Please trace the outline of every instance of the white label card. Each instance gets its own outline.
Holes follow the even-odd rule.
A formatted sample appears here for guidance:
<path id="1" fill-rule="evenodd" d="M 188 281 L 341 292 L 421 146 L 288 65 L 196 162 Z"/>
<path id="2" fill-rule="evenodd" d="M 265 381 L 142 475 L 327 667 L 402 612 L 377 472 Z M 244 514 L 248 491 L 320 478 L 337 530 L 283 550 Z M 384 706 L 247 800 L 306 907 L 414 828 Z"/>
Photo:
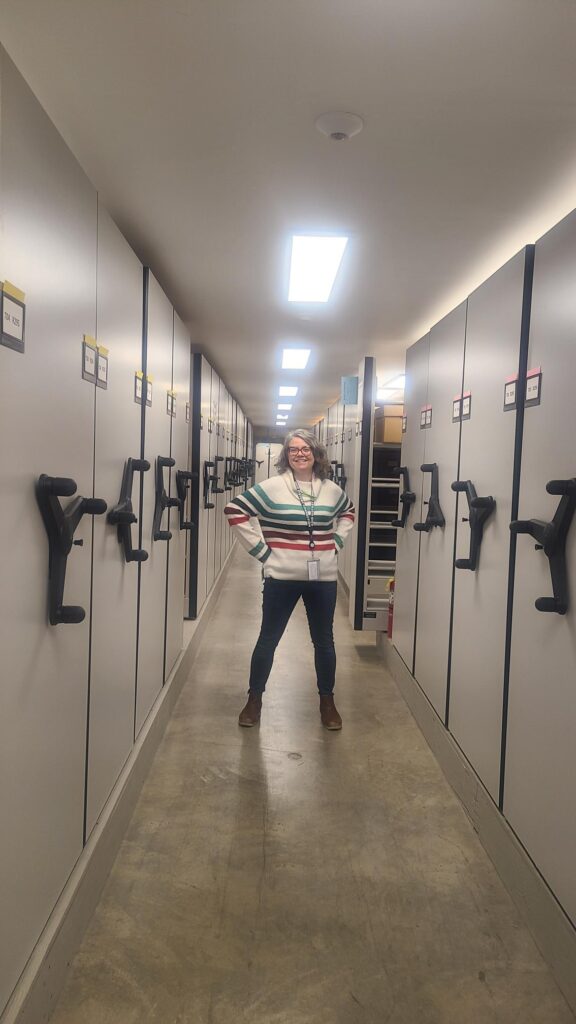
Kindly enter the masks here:
<path id="1" fill-rule="evenodd" d="M 23 329 L 24 319 L 22 306 L 11 299 L 8 295 L 4 294 L 3 299 L 3 313 L 2 332 L 7 335 L 19 341 L 23 341 Z"/>
<path id="2" fill-rule="evenodd" d="M 307 561 L 308 571 L 308 580 L 320 580 L 320 563 L 319 559 L 311 559 Z"/>
<path id="3" fill-rule="evenodd" d="M 541 378 L 541 374 L 537 373 L 527 378 L 526 393 L 526 403 L 531 402 L 535 404 L 539 403 L 540 399 Z"/>
<path id="4" fill-rule="evenodd" d="M 504 408 L 515 407 L 517 398 L 517 381 L 515 380 L 506 383 L 505 387 Z"/>
<path id="5" fill-rule="evenodd" d="M 98 380 L 102 385 L 107 385 L 108 381 L 108 357 L 103 355 L 99 352 L 98 359 Z"/>
<path id="6" fill-rule="evenodd" d="M 96 372 L 96 353 L 95 349 L 84 343 L 84 373 L 93 377 Z"/>
<path id="7" fill-rule="evenodd" d="M 137 401 L 141 401 L 142 397 L 143 389 L 142 378 L 136 375 L 135 382 L 135 396 Z"/>
<path id="8" fill-rule="evenodd" d="M 147 386 L 146 399 L 147 405 L 151 406 L 152 404 L 152 382 L 148 380 L 147 382 Z"/>

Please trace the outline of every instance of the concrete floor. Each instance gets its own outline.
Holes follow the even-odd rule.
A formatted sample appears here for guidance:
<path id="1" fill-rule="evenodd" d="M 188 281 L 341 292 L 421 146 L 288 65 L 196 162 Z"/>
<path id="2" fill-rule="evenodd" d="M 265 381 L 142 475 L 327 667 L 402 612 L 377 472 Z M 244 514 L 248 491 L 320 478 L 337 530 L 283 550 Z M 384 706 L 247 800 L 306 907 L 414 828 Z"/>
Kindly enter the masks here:
<path id="1" fill-rule="evenodd" d="M 390 678 L 379 664 L 372 636 L 353 633 L 341 605 L 337 611 L 338 705 L 345 722 L 341 733 L 325 732 L 319 724 L 311 655 L 303 609 L 298 608 L 278 651 L 260 728 L 239 730 L 235 720 L 244 700 L 248 663 L 259 625 L 260 587 L 258 567 L 237 551 L 217 609 L 155 761 L 113 871 L 53 1017 L 52 1024 L 438 1024 L 568 1024 L 575 1020 Z"/>

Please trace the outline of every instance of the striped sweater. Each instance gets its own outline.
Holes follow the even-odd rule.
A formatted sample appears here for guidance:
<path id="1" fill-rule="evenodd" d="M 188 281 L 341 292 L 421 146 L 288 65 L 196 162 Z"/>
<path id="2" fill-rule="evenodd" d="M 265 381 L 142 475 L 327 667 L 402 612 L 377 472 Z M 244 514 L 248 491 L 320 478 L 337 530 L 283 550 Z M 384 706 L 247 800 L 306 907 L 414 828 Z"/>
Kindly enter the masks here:
<path id="1" fill-rule="evenodd" d="M 337 553 L 354 524 L 354 505 L 339 486 L 329 480 L 300 483 L 306 505 L 311 506 L 310 494 L 314 493 L 313 550 L 309 549 L 309 531 L 306 517 L 297 493 L 292 472 L 288 471 L 255 485 L 231 501 L 224 510 L 228 522 L 240 542 L 250 554 L 262 563 L 264 576 L 287 580 L 308 580 L 308 560 L 312 557 L 320 559 L 320 581 L 332 581 L 337 579 Z"/>

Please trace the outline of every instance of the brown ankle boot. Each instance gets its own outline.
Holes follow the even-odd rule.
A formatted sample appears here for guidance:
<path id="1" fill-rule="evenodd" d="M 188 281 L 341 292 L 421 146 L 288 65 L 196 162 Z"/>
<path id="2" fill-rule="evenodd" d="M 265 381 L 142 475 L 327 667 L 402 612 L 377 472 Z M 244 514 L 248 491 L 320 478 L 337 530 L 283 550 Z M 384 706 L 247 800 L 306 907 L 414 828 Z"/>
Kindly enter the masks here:
<path id="1" fill-rule="evenodd" d="M 262 696 L 249 691 L 247 703 L 240 713 L 238 722 L 240 726 L 247 727 L 251 727 L 257 725 L 260 720 L 262 701 Z"/>
<path id="2" fill-rule="evenodd" d="M 342 727 L 342 720 L 335 706 L 333 695 L 320 695 L 320 712 L 322 725 L 329 730 L 340 730 Z"/>

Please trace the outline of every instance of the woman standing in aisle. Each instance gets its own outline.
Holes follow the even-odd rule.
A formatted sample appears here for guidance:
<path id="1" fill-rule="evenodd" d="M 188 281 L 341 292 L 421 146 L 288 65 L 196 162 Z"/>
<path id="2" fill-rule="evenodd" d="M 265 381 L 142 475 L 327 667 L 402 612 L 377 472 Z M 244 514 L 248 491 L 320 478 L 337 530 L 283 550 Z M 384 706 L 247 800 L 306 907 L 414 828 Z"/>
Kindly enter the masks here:
<path id="1" fill-rule="evenodd" d="M 277 463 L 278 474 L 249 489 L 229 503 L 225 509 L 228 522 L 241 543 L 263 566 L 263 613 L 261 631 L 252 656 L 248 700 L 239 717 L 239 725 L 255 726 L 260 720 L 262 697 L 272 667 L 275 651 L 298 601 L 301 597 L 305 606 L 313 645 L 322 725 L 332 730 L 342 728 L 342 720 L 335 706 L 333 697 L 336 663 L 333 635 L 333 622 L 337 590 L 337 553 L 354 524 L 354 506 L 340 487 L 329 479 L 330 468 L 325 448 L 312 433 L 306 430 L 296 430 L 287 435 Z"/>

